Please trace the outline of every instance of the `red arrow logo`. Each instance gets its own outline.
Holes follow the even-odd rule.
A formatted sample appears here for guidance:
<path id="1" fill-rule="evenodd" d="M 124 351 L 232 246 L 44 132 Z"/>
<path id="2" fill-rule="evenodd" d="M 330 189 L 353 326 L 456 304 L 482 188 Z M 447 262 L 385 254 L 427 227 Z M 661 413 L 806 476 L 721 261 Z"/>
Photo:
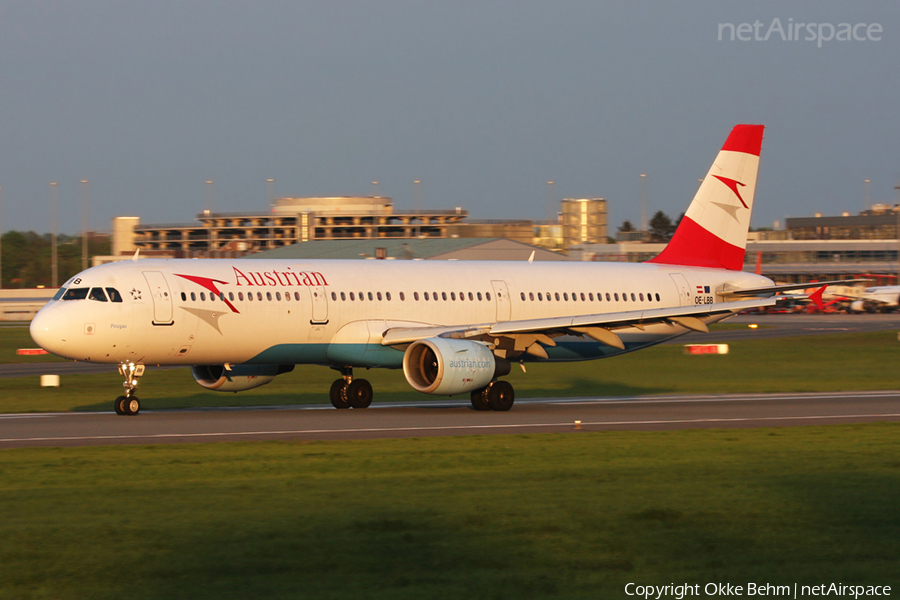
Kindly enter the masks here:
<path id="1" fill-rule="evenodd" d="M 715 175 L 712 176 L 714 177 L 722 182 L 730 188 L 738 198 L 742 205 L 749 210 L 749 208 L 741 196 L 738 186 L 745 187 L 747 185 L 732 179 Z"/>

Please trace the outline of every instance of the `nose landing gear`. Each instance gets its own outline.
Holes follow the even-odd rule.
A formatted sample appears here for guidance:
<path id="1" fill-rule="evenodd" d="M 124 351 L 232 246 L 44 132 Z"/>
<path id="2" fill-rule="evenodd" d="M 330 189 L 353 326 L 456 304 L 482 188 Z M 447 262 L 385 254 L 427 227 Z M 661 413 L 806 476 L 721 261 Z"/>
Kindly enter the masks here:
<path id="1" fill-rule="evenodd" d="M 125 395 L 117 397 L 114 403 L 115 414 L 131 416 L 138 414 L 140 410 L 140 401 L 134 394 L 136 388 L 138 384 L 138 378 L 144 374 L 145 369 L 145 365 L 136 364 L 131 362 L 124 362 L 119 364 L 118 369 L 119 373 L 125 378 L 123 385 L 125 389 Z"/>

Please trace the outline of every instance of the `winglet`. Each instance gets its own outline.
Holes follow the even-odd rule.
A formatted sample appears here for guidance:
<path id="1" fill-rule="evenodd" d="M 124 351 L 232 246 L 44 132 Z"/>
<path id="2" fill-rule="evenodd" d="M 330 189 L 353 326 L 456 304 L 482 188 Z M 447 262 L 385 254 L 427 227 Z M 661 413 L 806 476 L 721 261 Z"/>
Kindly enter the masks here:
<path id="1" fill-rule="evenodd" d="M 139 257 L 140 248 L 139 246 L 136 250 L 134 255 L 132 259 L 136 263 Z"/>
<path id="2" fill-rule="evenodd" d="M 813 301 L 820 311 L 824 309 L 823 294 L 827 286 L 822 286 L 815 291 L 809 295 L 809 299 Z"/>
<path id="3" fill-rule="evenodd" d="M 532 263 L 535 255 L 535 251 L 533 250 L 528 260 L 529 263 Z"/>

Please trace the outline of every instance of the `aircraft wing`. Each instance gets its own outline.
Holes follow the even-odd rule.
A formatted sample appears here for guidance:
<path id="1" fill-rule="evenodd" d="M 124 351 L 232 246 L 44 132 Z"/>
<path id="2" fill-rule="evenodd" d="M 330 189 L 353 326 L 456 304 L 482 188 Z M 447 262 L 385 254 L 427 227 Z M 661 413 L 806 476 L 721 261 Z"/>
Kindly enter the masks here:
<path id="1" fill-rule="evenodd" d="M 543 350 L 540 345 L 556 346 L 552 338 L 564 335 L 583 335 L 613 347 L 624 348 L 624 344 L 613 330 L 632 327 L 641 328 L 653 324 L 665 323 L 684 327 L 695 331 L 709 332 L 701 318 L 739 312 L 747 309 L 776 305 L 777 298 L 760 298 L 750 300 L 643 310 L 499 322 L 492 323 L 441 327 L 432 326 L 391 328 L 385 332 L 381 344 L 389 346 L 408 344 L 418 340 L 433 337 L 447 337 L 463 339 L 486 339 L 507 338 L 513 341 L 516 350 L 528 351 L 540 357 Z"/>
<path id="2" fill-rule="evenodd" d="M 822 288 L 831 285 L 846 285 L 872 281 L 869 279 L 852 279 L 848 280 L 839 280 L 812 282 L 800 284 L 790 284 L 753 288 L 736 288 L 732 290 L 726 289 L 716 292 L 720 295 L 726 298 L 734 297 L 753 296 L 764 294 L 771 294 L 813 288 Z"/>

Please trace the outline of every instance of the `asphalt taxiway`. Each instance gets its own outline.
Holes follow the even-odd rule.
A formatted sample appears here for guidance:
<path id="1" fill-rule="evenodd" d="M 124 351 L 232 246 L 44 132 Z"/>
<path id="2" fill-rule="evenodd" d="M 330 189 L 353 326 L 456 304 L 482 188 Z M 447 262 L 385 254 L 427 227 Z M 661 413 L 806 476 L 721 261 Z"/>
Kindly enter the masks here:
<path id="1" fill-rule="evenodd" d="M 110 413 L 69 413 L 0 415 L 0 448 L 47 446 L 72 446 L 189 443 L 248 440 L 338 440 L 527 433 L 604 431 L 609 430 L 664 430 L 702 428 L 784 427 L 806 425 L 884 421 L 900 421 L 900 391 L 742 395 L 652 396 L 605 398 L 552 398 L 519 400 L 510 412 L 477 412 L 465 401 L 430 400 L 403 404 L 379 403 L 365 410 L 339 410 L 323 405 L 268 408 L 147 411 L 131 418 Z"/>

